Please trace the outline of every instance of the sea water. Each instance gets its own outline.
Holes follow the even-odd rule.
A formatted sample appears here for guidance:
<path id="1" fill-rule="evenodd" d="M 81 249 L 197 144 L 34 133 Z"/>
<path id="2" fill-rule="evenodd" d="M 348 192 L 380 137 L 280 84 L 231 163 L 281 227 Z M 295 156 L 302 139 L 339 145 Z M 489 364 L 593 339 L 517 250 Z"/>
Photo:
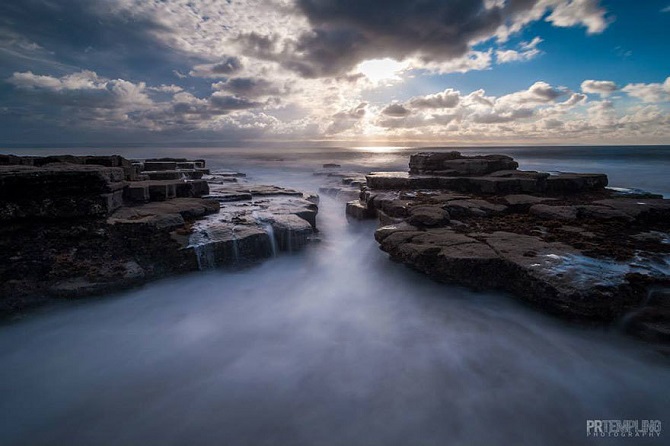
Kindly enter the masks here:
<path id="1" fill-rule="evenodd" d="M 495 445 L 662 444 L 670 432 L 662 432 L 661 439 L 588 438 L 585 434 L 588 419 L 660 419 L 670 430 L 670 370 L 668 359 L 649 345 L 624 336 L 615 328 L 578 327 L 532 310 L 503 292 L 476 293 L 463 288 L 436 283 L 388 259 L 373 240 L 374 222 L 346 222 L 343 203 L 322 196 L 318 218 L 319 240 L 300 253 L 282 255 L 244 270 L 210 270 L 167 279 L 125 292 L 48 307 L 0 327 L 0 444 L 7 445 L 404 445 Z M 311 175 L 322 163 L 337 162 L 346 170 L 406 170 L 410 148 L 307 149 L 181 149 L 103 150 L 130 156 L 182 156 L 206 158 L 213 169 L 226 167 L 247 172 L 250 181 L 316 190 L 323 178 Z M 641 187 L 657 193 L 670 194 L 666 173 L 670 158 L 668 148 L 571 148 L 493 149 L 464 149 L 465 152 L 512 154 L 526 169 L 606 172 L 615 186 Z"/>

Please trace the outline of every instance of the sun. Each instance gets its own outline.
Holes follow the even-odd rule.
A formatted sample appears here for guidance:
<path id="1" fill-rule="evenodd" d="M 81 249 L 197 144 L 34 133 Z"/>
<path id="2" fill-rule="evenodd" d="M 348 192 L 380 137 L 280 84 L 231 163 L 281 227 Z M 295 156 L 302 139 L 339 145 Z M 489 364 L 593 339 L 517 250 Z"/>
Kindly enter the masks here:
<path id="1" fill-rule="evenodd" d="M 375 59 L 364 61 L 358 65 L 358 71 L 367 77 L 371 82 L 376 83 L 384 81 L 400 81 L 399 73 L 403 71 L 407 68 L 407 63 L 397 61 L 389 58 L 384 59 Z"/>

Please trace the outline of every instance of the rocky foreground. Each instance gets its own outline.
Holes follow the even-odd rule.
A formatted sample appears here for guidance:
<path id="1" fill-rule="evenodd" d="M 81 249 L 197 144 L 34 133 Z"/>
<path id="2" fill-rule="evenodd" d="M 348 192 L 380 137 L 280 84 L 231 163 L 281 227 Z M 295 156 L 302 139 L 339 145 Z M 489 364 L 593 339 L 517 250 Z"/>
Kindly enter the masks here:
<path id="1" fill-rule="evenodd" d="M 256 185 L 246 182 L 244 174 L 231 171 L 210 172 L 204 160 L 169 159 L 129 160 L 119 156 L 70 156 L 24 157 L 0 155 L 0 277 L 0 315 L 7 315 L 44 302 L 54 297 L 79 297 L 104 293 L 136 285 L 164 276 L 213 267 L 242 265 L 275 256 L 279 251 L 301 250 L 316 230 L 318 196 L 274 186 Z"/>
<path id="2" fill-rule="evenodd" d="M 670 201 L 659 196 L 632 190 L 607 189 L 608 180 L 605 174 L 549 173 L 518 170 L 518 163 L 505 155 L 467 157 L 457 152 L 443 153 L 426 152 L 410 156 L 409 172 L 377 172 L 367 175 L 358 200 L 347 203 L 347 214 L 356 219 L 379 218 L 380 226 L 374 234 L 381 248 L 393 258 L 440 281 L 464 285 L 477 289 L 500 289 L 508 291 L 541 309 L 574 320 L 611 322 L 624 318 L 628 332 L 652 341 L 670 342 Z"/>

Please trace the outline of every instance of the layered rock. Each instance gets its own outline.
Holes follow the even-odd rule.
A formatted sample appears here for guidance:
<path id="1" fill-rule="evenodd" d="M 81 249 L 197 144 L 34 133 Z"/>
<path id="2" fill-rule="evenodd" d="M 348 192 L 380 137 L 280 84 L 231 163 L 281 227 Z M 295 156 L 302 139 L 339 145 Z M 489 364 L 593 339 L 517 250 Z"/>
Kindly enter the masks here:
<path id="1" fill-rule="evenodd" d="M 51 297 L 78 297 L 109 292 L 172 274 L 221 266 L 245 265 L 275 255 L 279 252 L 300 250 L 316 230 L 317 196 L 279 187 L 240 183 L 245 174 L 227 171 L 210 175 L 204 160 L 168 159 L 130 161 L 118 156 L 100 157 L 21 157 L 0 154 L 0 248 L 4 255 L 0 262 L 0 314 L 9 314 L 45 301 Z M 151 180 L 152 172 L 168 172 L 170 180 Z M 193 179 L 192 170 L 205 179 Z"/>
<path id="2" fill-rule="evenodd" d="M 645 304 L 649 290 L 667 289 L 670 285 L 670 201 L 648 194 L 629 195 L 620 190 L 606 190 L 607 176 L 600 174 L 558 174 L 518 171 L 512 158 L 503 156 L 465 157 L 456 152 L 446 153 L 420 153 L 410 159 L 410 172 L 374 173 L 367 176 L 367 185 L 361 190 L 361 199 L 347 203 L 347 215 L 356 218 L 378 218 L 381 226 L 374 234 L 381 248 L 394 258 L 440 281 L 465 285 L 478 289 L 503 289 L 546 311 L 572 319 L 612 321 L 632 312 L 640 312 L 632 321 L 631 333 L 643 333 L 646 339 L 665 339 L 670 327 L 670 318 L 665 306 Z"/>

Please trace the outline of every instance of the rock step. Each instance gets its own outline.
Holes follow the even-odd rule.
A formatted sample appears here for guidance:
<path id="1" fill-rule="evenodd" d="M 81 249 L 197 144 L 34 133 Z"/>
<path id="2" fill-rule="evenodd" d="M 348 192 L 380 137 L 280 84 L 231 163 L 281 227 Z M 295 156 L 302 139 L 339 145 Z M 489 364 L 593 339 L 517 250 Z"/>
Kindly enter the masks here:
<path id="1" fill-rule="evenodd" d="M 417 174 L 431 174 L 441 176 L 453 176 L 484 175 L 498 171 L 505 170 L 514 170 L 518 168 L 518 163 L 508 156 L 502 155 L 468 156 L 463 156 L 459 151 L 446 152 L 448 153 L 432 152 L 422 152 L 412 155 L 409 162 L 410 172 Z"/>
<path id="2" fill-rule="evenodd" d="M 220 207 L 218 201 L 196 198 L 175 198 L 175 199 L 163 202 L 154 202 L 132 206 L 124 206 L 117 210 L 107 219 L 107 223 L 114 225 L 126 225 L 130 228 L 134 227 L 147 226 L 161 230 L 173 230 L 184 226 L 186 220 L 191 220 L 215 213 L 219 211 Z"/>
<path id="3" fill-rule="evenodd" d="M 133 162 L 143 163 L 150 162 L 163 162 L 184 163 L 194 163 L 197 167 L 202 168 L 206 168 L 206 160 L 202 159 L 191 159 L 183 158 L 165 157 L 160 158 L 148 158 L 144 160 L 133 160 Z"/>
<path id="4" fill-rule="evenodd" d="M 148 181 L 140 181 L 128 183 L 124 191 L 124 198 L 129 201 L 134 202 L 163 201 L 175 198 L 202 197 L 209 193 L 209 186 L 206 180 L 150 180 Z"/>
<path id="5" fill-rule="evenodd" d="M 145 170 L 141 174 L 148 176 L 150 180 L 167 180 L 190 179 L 201 179 L 205 173 L 203 170 Z"/>
<path id="6" fill-rule="evenodd" d="M 105 167 L 97 165 L 89 165 L 62 163 L 55 163 L 39 167 L 26 165 L 10 165 L 0 166 L 0 219 L 5 221 L 20 218 L 29 218 L 33 217 L 50 219 L 106 216 L 122 205 L 125 171 L 119 167 Z"/>
<path id="7" fill-rule="evenodd" d="M 418 175 L 405 172 L 374 172 L 366 175 L 367 187 L 378 190 L 436 189 L 451 190 L 466 193 L 491 194 L 513 194 L 546 193 L 554 194 L 567 193 L 576 193 L 602 189 L 606 187 L 608 182 L 607 176 L 603 174 L 588 174 L 568 173 L 549 176 L 545 173 L 518 171 L 504 171 L 506 175 L 470 176 L 452 176 Z"/>

